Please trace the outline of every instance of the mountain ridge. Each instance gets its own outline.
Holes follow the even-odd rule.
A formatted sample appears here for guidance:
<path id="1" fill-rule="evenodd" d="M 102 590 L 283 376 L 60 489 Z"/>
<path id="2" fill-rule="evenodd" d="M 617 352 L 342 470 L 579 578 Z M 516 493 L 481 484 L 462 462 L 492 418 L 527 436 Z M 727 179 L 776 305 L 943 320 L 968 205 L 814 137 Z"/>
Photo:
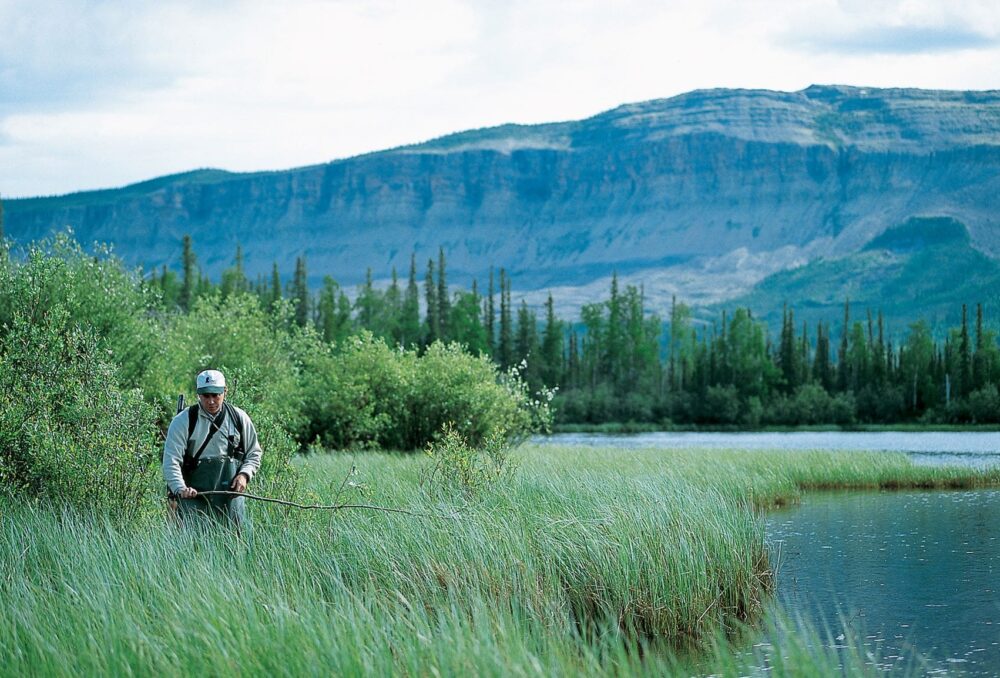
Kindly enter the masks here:
<path id="1" fill-rule="evenodd" d="M 662 309 L 671 295 L 685 290 L 669 280 L 689 280 L 709 298 L 718 267 L 738 259 L 746 268 L 742 284 L 753 285 L 774 272 L 775 261 L 786 267 L 856 253 L 882 232 L 915 216 L 949 217 L 966 224 L 972 246 L 993 257 L 1000 255 L 1000 91 L 962 91 L 813 86 L 797 92 L 711 89 L 621 106 L 582 120 L 465 130 L 419 143 L 306 167 L 241 174 L 209 169 L 161 177 L 122 188 L 52 197 L 5 201 L 8 237 L 27 243 L 70 224 L 82 242 L 111 242 L 127 263 L 178 266 L 182 234 L 191 233 L 203 269 L 214 277 L 230 264 L 240 242 L 249 274 L 268 273 L 273 262 L 290 273 L 295 257 L 305 256 L 315 283 L 325 273 L 348 285 L 363 281 L 367 267 L 378 277 L 408 270 L 411 251 L 421 263 L 445 248 L 452 282 L 484 281 L 490 266 L 506 267 L 522 293 L 553 287 L 582 290 L 613 271 L 664 282 L 645 286 L 652 307 Z"/>

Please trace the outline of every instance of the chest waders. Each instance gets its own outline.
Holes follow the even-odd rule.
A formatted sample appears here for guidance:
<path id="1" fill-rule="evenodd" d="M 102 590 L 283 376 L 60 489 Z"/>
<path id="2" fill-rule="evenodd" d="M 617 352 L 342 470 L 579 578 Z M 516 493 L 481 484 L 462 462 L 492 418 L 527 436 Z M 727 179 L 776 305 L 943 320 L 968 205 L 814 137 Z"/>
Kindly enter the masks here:
<path id="1" fill-rule="evenodd" d="M 202 454 L 217 432 L 221 433 L 227 415 L 232 418 L 235 428 L 242 429 L 238 415 L 225 403 L 219 414 L 212 422 L 209 433 L 196 453 L 192 456 L 186 452 L 181 466 L 182 474 L 186 485 L 200 492 L 222 490 L 228 490 L 246 456 L 245 437 L 240 429 L 238 442 L 236 433 L 229 435 L 225 455 L 203 458 Z M 181 519 L 191 516 L 208 516 L 215 519 L 229 519 L 239 526 L 246 523 L 245 499 L 241 497 L 211 495 L 206 497 L 200 496 L 190 499 L 179 499 Z M 196 405 L 189 409 L 189 436 L 197 421 L 198 411 Z"/>

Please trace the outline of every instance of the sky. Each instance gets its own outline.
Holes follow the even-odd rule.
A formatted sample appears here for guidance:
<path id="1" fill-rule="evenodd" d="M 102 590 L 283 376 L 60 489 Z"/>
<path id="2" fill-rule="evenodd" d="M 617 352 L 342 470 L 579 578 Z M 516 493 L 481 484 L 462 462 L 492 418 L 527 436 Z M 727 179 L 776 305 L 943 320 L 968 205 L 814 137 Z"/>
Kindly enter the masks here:
<path id="1" fill-rule="evenodd" d="M 798 90 L 814 84 L 951 89 L 1000 89 L 1000 4 L 994 0 L 617 0 L 284 0 L 0 0 L 0 197 L 24 197 L 119 186 L 167 174 L 208 167 L 237 171 L 280 169 L 315 164 L 437 137 L 451 132 L 506 123 L 537 123 L 585 118 L 624 103 L 668 97 L 695 89 L 729 87 Z"/>

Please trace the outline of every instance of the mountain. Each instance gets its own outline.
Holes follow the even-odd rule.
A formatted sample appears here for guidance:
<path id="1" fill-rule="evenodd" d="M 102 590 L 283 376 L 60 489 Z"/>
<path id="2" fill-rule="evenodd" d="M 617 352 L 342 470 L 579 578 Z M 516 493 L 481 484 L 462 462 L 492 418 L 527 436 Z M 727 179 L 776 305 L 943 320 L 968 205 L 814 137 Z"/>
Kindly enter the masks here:
<path id="1" fill-rule="evenodd" d="M 799 92 L 706 89 L 666 99 L 626 105 L 584 120 L 528 126 L 510 125 L 458 133 L 424 143 L 292 170 L 244 174 L 205 170 L 159 178 L 125 188 L 5 202 L 7 235 L 24 243 L 70 225 L 82 242 L 112 242 L 125 261 L 146 266 L 178 265 L 182 234 L 191 233 L 201 266 L 214 277 L 231 264 L 238 243 L 242 244 L 250 276 L 269 271 L 273 262 L 290 275 L 295 257 L 305 255 L 313 281 L 328 273 L 345 285 L 362 281 L 369 266 L 376 277 L 387 277 L 393 266 L 405 277 L 413 251 L 420 266 L 444 247 L 450 282 L 484 281 L 490 266 L 507 267 L 518 291 L 535 302 L 551 288 L 569 314 L 579 302 L 605 295 L 612 270 L 626 282 L 642 283 L 652 306 L 663 312 L 672 294 L 700 306 L 741 297 L 768 276 L 818 262 L 830 267 L 840 258 L 880 256 L 867 249 L 880 235 L 914 217 L 954 218 L 967 232 L 967 247 L 991 259 L 1000 255 L 1000 91 L 977 92 L 813 86 Z"/>
<path id="2" fill-rule="evenodd" d="M 748 293 L 729 301 L 729 306 L 738 305 L 762 310 L 761 316 L 773 330 L 780 328 L 783 304 L 792 303 L 798 332 L 805 321 L 810 336 L 815 336 L 817 321 L 823 321 L 839 327 L 845 301 L 850 302 L 851 319 L 866 322 L 868 310 L 875 317 L 882 312 L 888 334 L 897 338 L 905 334 L 908 324 L 918 316 L 927 321 L 938 336 L 943 336 L 948 328 L 958 326 L 961 320 L 961 304 L 968 304 L 970 319 L 974 317 L 976 304 L 982 303 L 985 316 L 995 321 L 1000 317 L 1000 300 L 995 292 L 1000 288 L 1000 262 L 973 248 L 966 225 L 951 218 L 913 218 L 880 234 L 858 252 L 833 259 L 821 258 L 801 267 L 769 276 Z"/>

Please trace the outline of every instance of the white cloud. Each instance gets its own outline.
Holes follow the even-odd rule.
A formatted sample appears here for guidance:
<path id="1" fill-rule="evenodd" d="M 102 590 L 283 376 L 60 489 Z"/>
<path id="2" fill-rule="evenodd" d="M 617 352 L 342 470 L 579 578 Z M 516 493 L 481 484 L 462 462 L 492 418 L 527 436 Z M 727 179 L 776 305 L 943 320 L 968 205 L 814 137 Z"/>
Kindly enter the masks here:
<path id="1" fill-rule="evenodd" d="M 115 185 L 205 165 L 235 170 L 272 169 L 319 162 L 418 141 L 461 129 L 511 122 L 539 122 L 584 117 L 625 102 L 669 96 L 692 89 L 714 87 L 798 89 L 813 82 L 946 88 L 992 88 L 1000 86 L 997 64 L 1000 8 L 991 2 L 843 0 L 680 1 L 514 0 L 502 4 L 485 0 L 318 0 L 284 3 L 262 0 L 120 2 L 93 0 L 0 0 L 0 24 L 6 28 L 0 46 L 0 194 L 30 195 Z"/>

